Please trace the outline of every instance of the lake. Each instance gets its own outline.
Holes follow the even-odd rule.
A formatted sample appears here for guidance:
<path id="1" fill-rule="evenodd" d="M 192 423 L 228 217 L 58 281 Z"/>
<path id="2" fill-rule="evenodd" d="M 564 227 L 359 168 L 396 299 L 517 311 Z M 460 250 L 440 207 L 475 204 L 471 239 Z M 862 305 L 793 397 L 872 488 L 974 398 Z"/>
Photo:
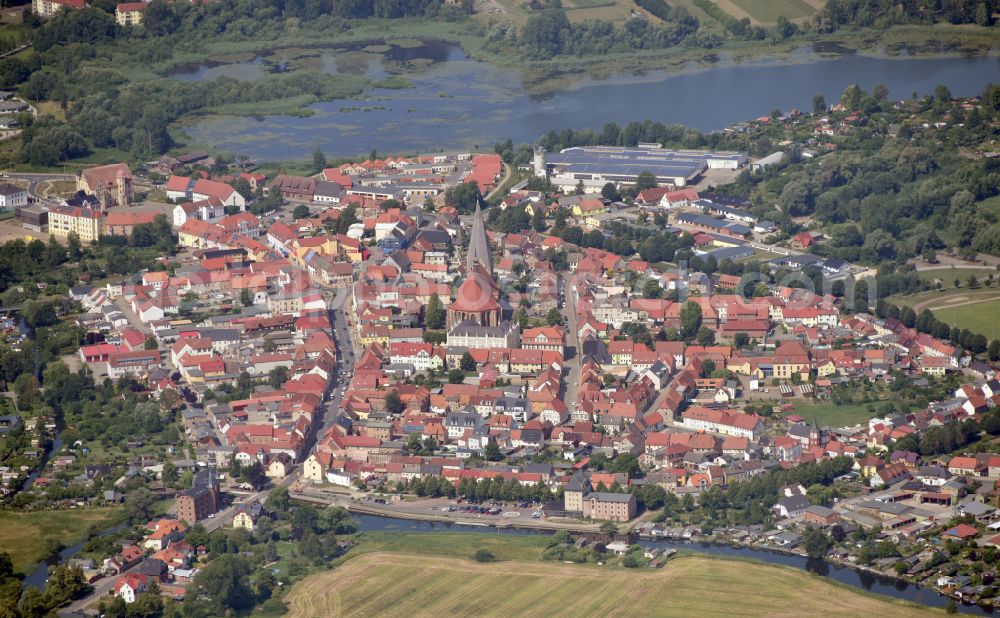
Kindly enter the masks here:
<path id="1" fill-rule="evenodd" d="M 515 143 L 531 143 L 550 129 L 600 127 L 607 123 L 649 120 L 682 124 L 708 132 L 733 123 L 769 114 L 773 109 L 810 109 L 813 95 L 823 93 L 829 103 L 836 102 L 846 86 L 856 82 L 869 91 L 877 82 L 887 84 L 891 98 L 907 98 L 914 92 L 927 95 L 939 84 L 947 85 L 955 95 L 980 94 L 987 82 L 1000 80 L 1000 59 L 994 56 L 951 58 L 875 58 L 847 53 L 831 57 L 806 47 L 793 54 L 791 63 L 763 62 L 735 65 L 723 60 L 716 65 L 679 74 L 650 74 L 584 82 L 541 99 L 528 96 L 516 72 L 467 58 L 459 47 L 443 42 L 429 42 L 411 49 L 391 46 L 387 53 L 370 53 L 361 48 L 349 49 L 352 72 L 379 78 L 388 74 L 381 63 L 414 68 L 407 75 L 415 85 L 401 90 L 372 89 L 370 99 L 321 102 L 312 106 L 313 116 L 201 117 L 186 125 L 186 132 L 197 142 L 261 160 L 286 160 L 306 157 L 317 145 L 330 157 L 366 154 L 374 148 L 383 153 L 465 149 L 491 149 L 495 142 L 511 137 Z M 224 75 L 244 80 L 284 69 L 285 64 L 262 56 L 250 62 L 188 66 L 172 76 L 178 79 L 210 79 Z M 345 63 L 344 48 L 319 50 L 317 66 L 335 73 Z"/>

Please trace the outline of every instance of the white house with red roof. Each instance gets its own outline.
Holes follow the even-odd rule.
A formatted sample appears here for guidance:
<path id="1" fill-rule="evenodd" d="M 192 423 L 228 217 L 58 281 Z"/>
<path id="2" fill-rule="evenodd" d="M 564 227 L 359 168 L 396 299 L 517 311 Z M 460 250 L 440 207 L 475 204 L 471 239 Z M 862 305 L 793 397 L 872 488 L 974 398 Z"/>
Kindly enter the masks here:
<path id="1" fill-rule="evenodd" d="M 690 429 L 720 434 L 728 436 L 737 436 L 755 440 L 759 437 L 764 424 L 756 414 L 747 414 L 734 410 L 719 410 L 696 406 L 683 411 L 681 425 Z"/>
<path id="2" fill-rule="evenodd" d="M 390 362 L 394 364 L 411 364 L 418 371 L 425 371 L 432 368 L 443 369 L 445 364 L 444 353 L 440 350 L 435 350 L 434 346 L 428 343 L 392 342 L 389 348 Z"/>
<path id="3" fill-rule="evenodd" d="M 128 604 L 135 602 L 138 595 L 147 590 L 150 578 L 146 575 L 133 573 L 129 573 L 118 578 L 115 584 L 115 595 L 120 597 Z"/>
<path id="4" fill-rule="evenodd" d="M 211 198 L 215 198 L 221 201 L 224 206 L 232 206 L 239 207 L 242 211 L 246 206 L 246 199 L 230 185 L 217 181 L 201 179 L 196 181 L 192 187 L 191 192 L 191 198 L 196 201 L 201 200 L 207 200 Z"/>
<path id="5" fill-rule="evenodd" d="M 213 197 L 206 200 L 201 200 L 193 202 L 186 202 L 175 206 L 172 212 L 174 226 L 179 228 L 190 219 L 196 219 L 207 222 L 214 222 L 225 217 L 225 207 L 221 200 Z"/>

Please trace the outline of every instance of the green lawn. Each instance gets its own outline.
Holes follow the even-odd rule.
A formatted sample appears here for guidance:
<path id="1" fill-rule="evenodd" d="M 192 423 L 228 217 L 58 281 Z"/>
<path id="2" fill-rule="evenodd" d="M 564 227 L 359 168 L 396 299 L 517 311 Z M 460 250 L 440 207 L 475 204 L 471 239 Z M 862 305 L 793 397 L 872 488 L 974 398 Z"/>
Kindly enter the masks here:
<path id="1" fill-rule="evenodd" d="M 0 511 L 0 551 L 5 551 L 10 554 L 16 570 L 23 572 L 30 570 L 38 562 L 44 558 L 44 542 L 49 539 L 55 539 L 64 545 L 71 545 L 82 540 L 91 526 L 102 528 L 110 526 L 122 510 L 119 508 L 91 508 L 26 512 Z"/>
<path id="2" fill-rule="evenodd" d="M 779 16 L 783 16 L 791 20 L 810 17 L 816 13 L 814 8 L 802 0 L 729 0 L 735 5 L 747 13 L 756 21 L 762 23 L 775 23 Z"/>
<path id="3" fill-rule="evenodd" d="M 867 422 L 872 416 L 867 410 L 870 405 L 878 406 L 878 402 L 872 403 L 863 403 L 843 405 L 838 405 L 830 401 L 819 401 L 817 402 L 799 403 L 795 404 L 795 414 L 805 417 L 810 423 L 815 416 L 817 424 L 821 426 L 839 427 Z"/>
<path id="4" fill-rule="evenodd" d="M 932 309 L 932 313 L 940 320 L 951 325 L 969 329 L 970 331 L 984 335 L 991 340 L 1000 336 L 1000 328 L 997 323 L 1000 319 L 1000 297 L 995 299 L 954 307 Z"/>

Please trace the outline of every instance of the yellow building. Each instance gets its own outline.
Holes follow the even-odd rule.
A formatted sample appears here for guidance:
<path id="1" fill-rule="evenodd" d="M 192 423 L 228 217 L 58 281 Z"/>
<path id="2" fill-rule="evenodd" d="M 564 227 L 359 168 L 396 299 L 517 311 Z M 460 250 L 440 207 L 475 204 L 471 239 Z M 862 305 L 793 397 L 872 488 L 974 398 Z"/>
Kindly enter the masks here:
<path id="1" fill-rule="evenodd" d="M 178 230 L 178 241 L 181 246 L 196 249 L 217 248 L 224 240 L 226 236 L 225 231 L 218 225 L 197 219 L 188 219 Z"/>
<path id="2" fill-rule="evenodd" d="M 307 480 L 317 483 L 327 482 L 326 472 L 329 467 L 332 460 L 330 453 L 322 452 L 312 453 L 304 462 L 302 477 Z"/>
<path id="3" fill-rule="evenodd" d="M 365 325 L 361 327 L 360 336 L 360 340 L 362 347 L 366 347 L 376 343 L 384 347 L 388 347 L 390 339 L 390 330 L 387 326 Z"/>
<path id="4" fill-rule="evenodd" d="M 127 3 L 118 4 L 116 8 L 116 22 L 121 26 L 136 26 L 141 25 L 144 11 L 148 5 L 144 2 Z"/>
<path id="5" fill-rule="evenodd" d="M 36 15 L 43 17 L 52 17 L 63 8 L 72 9 L 81 9 L 86 7 L 85 0 L 32 0 L 32 12 Z"/>
<path id="6" fill-rule="evenodd" d="M 831 359 L 822 364 L 818 364 L 816 368 L 818 377 L 825 377 L 837 374 L 837 369 L 835 364 Z"/>
<path id="7" fill-rule="evenodd" d="M 50 210 L 48 216 L 48 231 L 53 236 L 64 239 L 74 232 L 81 242 L 93 242 L 98 240 L 102 230 L 102 213 L 85 208 L 77 208 L 57 207 Z"/>
<path id="8" fill-rule="evenodd" d="M 609 212 L 609 207 L 603 200 L 594 198 L 582 199 L 579 203 L 574 205 L 572 211 L 575 216 L 587 217 L 607 213 Z"/>
<path id="9" fill-rule="evenodd" d="M 305 256 L 311 252 L 321 256 L 331 256 L 338 255 L 339 251 L 339 244 L 334 236 L 327 235 L 323 236 L 308 237 L 295 240 L 293 243 L 293 250 L 292 259 L 301 266 L 305 266 Z"/>
<path id="10" fill-rule="evenodd" d="M 808 350 L 798 342 L 787 342 L 779 346 L 775 352 L 773 360 L 773 374 L 776 379 L 790 379 L 796 374 L 807 380 L 811 366 L 811 361 Z"/>

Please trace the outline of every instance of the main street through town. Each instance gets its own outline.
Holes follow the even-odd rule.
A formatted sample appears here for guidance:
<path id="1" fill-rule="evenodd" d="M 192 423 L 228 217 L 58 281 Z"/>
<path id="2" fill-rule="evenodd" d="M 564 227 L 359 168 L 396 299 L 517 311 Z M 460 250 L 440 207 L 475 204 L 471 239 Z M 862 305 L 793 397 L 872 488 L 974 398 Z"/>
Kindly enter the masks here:
<path id="1" fill-rule="evenodd" d="M 564 360 L 567 369 L 563 401 L 569 406 L 573 406 L 577 400 L 577 395 L 582 359 L 582 351 L 579 346 L 578 335 L 578 319 L 576 305 L 578 292 L 574 278 L 563 276 L 560 280 L 560 287 L 563 321 L 566 332 L 566 340 Z"/>

